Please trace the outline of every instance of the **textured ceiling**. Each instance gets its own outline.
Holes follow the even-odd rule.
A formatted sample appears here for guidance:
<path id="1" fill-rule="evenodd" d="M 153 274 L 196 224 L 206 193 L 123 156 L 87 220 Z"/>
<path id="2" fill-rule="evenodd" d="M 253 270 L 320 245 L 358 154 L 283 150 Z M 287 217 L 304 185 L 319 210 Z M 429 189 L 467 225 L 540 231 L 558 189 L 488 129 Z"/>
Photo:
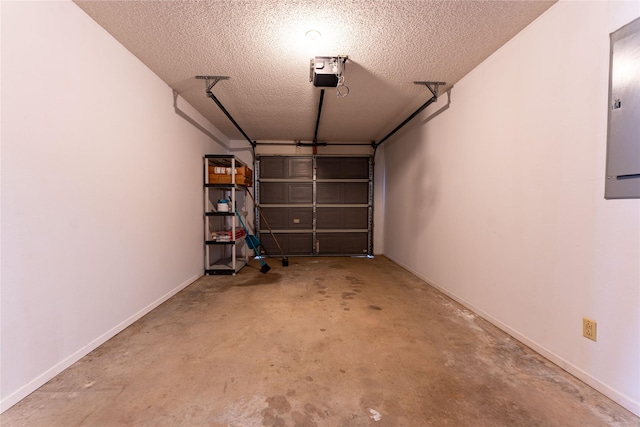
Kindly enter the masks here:
<path id="1" fill-rule="evenodd" d="M 241 135 L 206 94 L 204 81 L 195 79 L 195 75 L 222 75 L 231 77 L 213 87 L 213 92 L 249 136 L 258 141 L 291 140 L 313 140 L 320 90 L 309 83 L 309 59 L 314 56 L 348 55 L 344 76 L 351 93 L 346 97 L 337 99 L 334 87 L 326 90 L 318 135 L 318 141 L 377 141 L 427 100 L 431 93 L 423 86 L 414 85 L 413 81 L 443 81 L 448 83 L 441 94 L 551 6 L 556 1 L 396 1 L 310 0 L 130 1 L 75 1 L 79 6 L 225 134 L 233 139 L 242 139 Z M 320 31 L 322 36 L 314 46 L 303 36 L 311 28 Z"/>

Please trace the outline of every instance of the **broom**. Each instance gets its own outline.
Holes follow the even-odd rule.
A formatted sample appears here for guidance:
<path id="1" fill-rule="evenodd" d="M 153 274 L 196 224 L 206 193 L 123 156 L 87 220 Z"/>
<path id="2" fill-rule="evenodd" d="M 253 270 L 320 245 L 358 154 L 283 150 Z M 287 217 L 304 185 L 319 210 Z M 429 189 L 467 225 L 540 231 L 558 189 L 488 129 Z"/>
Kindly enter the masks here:
<path id="1" fill-rule="evenodd" d="M 263 221 L 267 227 L 271 235 L 282 255 L 282 266 L 284 267 L 288 266 L 288 259 L 284 253 L 284 252 L 274 234 L 265 217 L 262 212 L 262 210 L 258 204 L 256 202 L 253 196 L 250 191 L 247 191 L 258 211 Z"/>
<path id="2" fill-rule="evenodd" d="M 242 227 L 245 232 L 247 245 L 250 249 L 254 250 L 254 252 L 260 263 L 261 267 L 260 271 L 263 273 L 267 273 L 270 269 L 270 266 L 265 263 L 259 251 L 259 247 L 261 244 L 260 240 L 254 235 L 250 234 L 237 210 L 235 210 L 236 215 L 238 218 Z"/>

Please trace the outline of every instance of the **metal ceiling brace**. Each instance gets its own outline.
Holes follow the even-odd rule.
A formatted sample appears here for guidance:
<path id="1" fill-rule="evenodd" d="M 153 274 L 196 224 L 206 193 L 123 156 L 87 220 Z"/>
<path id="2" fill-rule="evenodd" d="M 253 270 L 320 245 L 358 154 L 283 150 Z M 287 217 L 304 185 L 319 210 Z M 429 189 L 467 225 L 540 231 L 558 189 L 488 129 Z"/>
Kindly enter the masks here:
<path id="1" fill-rule="evenodd" d="M 206 93 L 208 97 L 212 99 L 221 110 L 241 133 L 255 150 L 256 142 L 252 140 L 248 136 L 222 104 L 214 95 L 211 90 L 219 81 L 223 80 L 227 80 L 230 78 L 227 76 L 196 76 L 195 79 L 204 79 L 206 87 Z"/>
<path id="2" fill-rule="evenodd" d="M 322 88 L 320 95 L 318 110 L 317 118 L 316 123 L 313 141 L 314 144 L 317 144 L 317 137 L 320 120 L 322 110 L 324 94 L 325 94 L 325 90 L 323 89 Z"/>
<path id="3" fill-rule="evenodd" d="M 374 150 L 399 130 L 431 104 L 437 101 L 438 95 L 438 90 L 439 86 L 445 85 L 445 82 L 429 82 L 416 81 L 414 84 L 426 86 L 433 96 L 406 119 L 383 138 L 377 143 L 372 143 Z"/>

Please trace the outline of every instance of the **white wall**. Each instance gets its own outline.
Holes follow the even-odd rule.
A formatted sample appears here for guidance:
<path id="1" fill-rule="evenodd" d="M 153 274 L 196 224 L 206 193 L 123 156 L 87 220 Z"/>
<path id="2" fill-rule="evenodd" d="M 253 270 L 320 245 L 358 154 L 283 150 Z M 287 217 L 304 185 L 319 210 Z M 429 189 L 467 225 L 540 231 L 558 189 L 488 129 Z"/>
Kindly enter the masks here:
<path id="1" fill-rule="evenodd" d="M 202 230 L 202 154 L 227 151 L 225 146 L 204 134 L 174 110 L 172 90 L 72 2 L 40 2 L 2 2 L 2 85 L 1 172 L 2 194 L 1 225 L 2 262 L 1 279 L 1 385 L 2 411 L 18 401 L 55 375 L 201 275 L 203 271 Z M 228 144 L 228 140 L 181 100 L 178 108 Z"/>
<path id="2" fill-rule="evenodd" d="M 604 187 L 608 97 L 609 33 L 640 15 L 639 2 L 566 2 L 558 3 L 458 83 L 453 90 L 449 109 L 428 123 L 423 120 L 442 105 L 436 103 L 385 146 L 386 167 L 384 254 L 432 283 L 632 411 L 640 415 L 640 200 L 604 200 Z M 598 342 L 592 342 L 582 337 L 582 317 L 598 321 Z"/>

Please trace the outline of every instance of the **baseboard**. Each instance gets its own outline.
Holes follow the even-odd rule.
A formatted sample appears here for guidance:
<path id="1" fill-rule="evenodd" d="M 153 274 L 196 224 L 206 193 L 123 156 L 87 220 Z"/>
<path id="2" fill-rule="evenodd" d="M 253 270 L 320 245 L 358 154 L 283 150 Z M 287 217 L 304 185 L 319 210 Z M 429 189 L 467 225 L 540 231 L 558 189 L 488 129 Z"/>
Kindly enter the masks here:
<path id="1" fill-rule="evenodd" d="M 46 371 L 5 398 L 0 403 L 0 413 L 5 411 L 23 399 L 70 366 L 135 322 L 202 276 L 203 276 L 204 270 L 188 279 L 178 286 L 114 327 L 78 350 Z"/>
<path id="2" fill-rule="evenodd" d="M 408 266 L 390 256 L 385 254 L 384 256 L 411 273 L 423 280 L 428 284 L 459 303 L 522 343 L 535 351 L 562 369 L 585 383 L 634 414 L 640 417 L 640 404 L 624 394 L 617 391 L 606 384 L 598 380 L 576 366 L 528 338 L 474 305 L 429 278 L 424 276 Z"/>

